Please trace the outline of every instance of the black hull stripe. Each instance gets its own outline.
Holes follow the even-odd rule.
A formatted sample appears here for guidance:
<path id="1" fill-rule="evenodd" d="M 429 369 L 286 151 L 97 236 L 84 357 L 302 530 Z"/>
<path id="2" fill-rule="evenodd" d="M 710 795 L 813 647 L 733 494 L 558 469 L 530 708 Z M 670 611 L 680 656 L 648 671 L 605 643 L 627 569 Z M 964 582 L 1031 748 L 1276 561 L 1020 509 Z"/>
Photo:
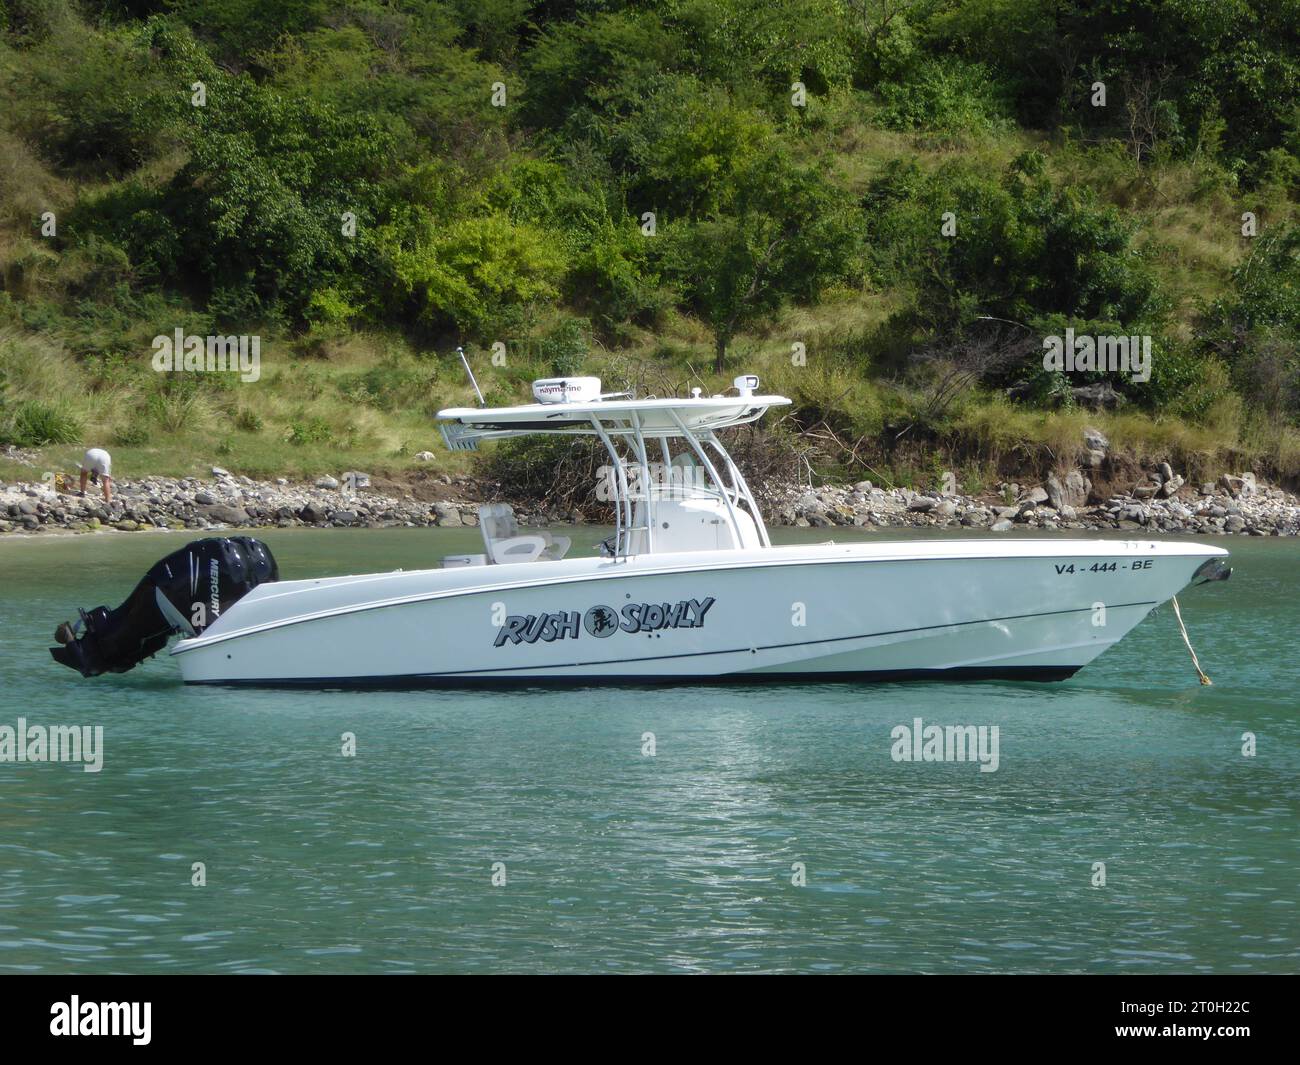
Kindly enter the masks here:
<path id="1" fill-rule="evenodd" d="M 1081 666 L 1003 666 L 900 670 L 760 673 L 756 672 L 697 676 L 647 674 L 643 675 L 538 677 L 470 677 L 451 674 L 413 675 L 392 678 L 346 677 L 323 679 L 192 681 L 186 683 L 205 686 L 304 689 L 407 690 L 444 689 L 524 689 L 636 687 L 733 686 L 760 684 L 878 683 L 908 681 L 952 682 L 983 681 L 1062 681 L 1074 675 Z"/>

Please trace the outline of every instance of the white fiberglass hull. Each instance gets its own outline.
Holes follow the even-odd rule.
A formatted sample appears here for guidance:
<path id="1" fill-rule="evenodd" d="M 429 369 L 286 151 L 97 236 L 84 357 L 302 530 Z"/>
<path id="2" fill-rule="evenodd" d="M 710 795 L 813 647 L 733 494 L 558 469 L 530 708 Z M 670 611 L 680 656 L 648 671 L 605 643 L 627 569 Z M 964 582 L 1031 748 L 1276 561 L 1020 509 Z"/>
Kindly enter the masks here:
<path id="1" fill-rule="evenodd" d="M 1195 543 L 991 539 L 786 547 L 428 570 L 264 584 L 251 591 L 198 638 L 182 640 L 172 649 L 187 683 L 339 685 L 463 685 L 597 681 L 730 680 L 937 677 L 1063 679 L 1096 657 L 1191 580 L 1200 565 L 1227 552 Z"/>

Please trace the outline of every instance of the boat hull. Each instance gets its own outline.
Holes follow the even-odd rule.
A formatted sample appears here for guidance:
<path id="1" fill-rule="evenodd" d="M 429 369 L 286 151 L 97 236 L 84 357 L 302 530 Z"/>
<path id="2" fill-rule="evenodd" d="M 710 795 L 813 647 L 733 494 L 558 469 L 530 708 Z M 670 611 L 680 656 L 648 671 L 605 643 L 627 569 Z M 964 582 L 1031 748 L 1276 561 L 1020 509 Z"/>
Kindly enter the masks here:
<path id="1" fill-rule="evenodd" d="M 281 582 L 257 588 L 196 639 L 181 641 L 172 649 L 187 683 L 311 686 L 489 686 L 550 684 L 933 679 L 1064 679 L 1095 658 L 1192 579 L 1200 565 L 1227 552 L 1207 545 L 1133 541 L 974 540 L 813 546 L 642 556 L 624 560 L 586 559 Z"/>

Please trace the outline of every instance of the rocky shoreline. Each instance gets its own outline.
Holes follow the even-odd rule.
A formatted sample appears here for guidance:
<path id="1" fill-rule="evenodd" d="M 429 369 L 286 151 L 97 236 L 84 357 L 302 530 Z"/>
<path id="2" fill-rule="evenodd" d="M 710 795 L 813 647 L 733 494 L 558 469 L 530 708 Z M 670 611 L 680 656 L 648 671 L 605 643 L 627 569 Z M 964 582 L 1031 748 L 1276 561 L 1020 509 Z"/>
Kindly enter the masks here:
<path id="1" fill-rule="evenodd" d="M 1128 490 L 1099 497 L 1087 470 L 1102 472 L 1108 460 L 1104 439 L 1098 433 L 1085 451 L 1081 467 L 1037 484 L 1000 483 L 992 494 L 977 498 L 944 491 L 916 492 L 903 488 L 881 488 L 866 480 L 850 486 L 772 486 L 758 493 L 763 512 L 771 525 L 825 528 L 964 528 L 1002 532 L 1017 529 L 1056 530 L 1139 530 L 1169 534 L 1292 536 L 1300 534 L 1300 498 L 1260 482 L 1250 473 L 1223 476 L 1214 484 L 1189 485 L 1165 463 L 1144 473 Z M 372 489 L 370 476 L 356 471 L 317 479 L 313 484 L 255 481 L 214 466 L 210 479 L 148 477 L 115 483 L 113 503 L 106 505 L 96 488 L 82 497 L 45 482 L 0 483 L 0 535 L 54 532 L 137 531 L 151 529 L 206 531 L 266 527 L 462 527 L 478 525 L 478 501 L 493 497 L 492 487 L 468 477 L 440 477 L 439 491 L 450 498 L 433 501 L 418 499 L 410 492 Z M 516 505 L 520 526 L 582 523 L 582 514 L 547 512 Z"/>
<path id="2" fill-rule="evenodd" d="M 1249 474 L 1193 489 L 1183 486 L 1167 495 L 1161 494 L 1168 482 L 1149 482 L 1154 490 L 1113 497 L 1096 505 L 1068 503 L 1073 485 L 1052 478 L 1039 486 L 1003 485 L 1001 498 L 974 498 L 954 494 L 878 488 L 867 480 L 851 486 L 784 486 L 759 494 L 769 524 L 802 527 L 916 528 L 943 527 L 1007 531 L 1013 529 L 1068 530 L 1142 530 L 1162 533 L 1272 535 L 1300 535 L 1300 500 L 1276 488 L 1261 486 Z M 197 531 L 267 527 L 476 527 L 478 501 L 454 499 L 430 503 L 371 492 L 362 484 L 350 489 L 331 477 L 311 485 L 256 481 L 228 475 L 215 475 L 211 480 L 150 478 L 118 483 L 111 506 L 90 490 L 84 498 L 35 482 L 0 484 L 0 535 L 49 532 L 137 531 L 150 528 Z M 517 507 L 519 524 L 526 526 L 582 523 L 581 514 L 533 512 Z"/>

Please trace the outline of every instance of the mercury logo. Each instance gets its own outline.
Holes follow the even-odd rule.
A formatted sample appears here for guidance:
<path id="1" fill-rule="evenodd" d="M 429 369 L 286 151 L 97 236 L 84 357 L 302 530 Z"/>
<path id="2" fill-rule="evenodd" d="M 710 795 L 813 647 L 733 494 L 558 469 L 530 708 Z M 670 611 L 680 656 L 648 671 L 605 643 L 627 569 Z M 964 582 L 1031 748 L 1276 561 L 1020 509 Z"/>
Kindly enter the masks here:
<path id="1" fill-rule="evenodd" d="M 219 585 L 219 566 L 216 559 L 211 559 L 209 575 L 210 581 L 210 609 L 212 618 L 216 619 L 220 614 Z"/>
<path id="2" fill-rule="evenodd" d="M 134 1045 L 149 1045 L 151 1038 L 151 1003 L 101 1002 L 83 1002 L 74 994 L 69 1002 L 54 1002 L 51 1007 L 50 1033 L 54 1036 L 131 1036 Z"/>

